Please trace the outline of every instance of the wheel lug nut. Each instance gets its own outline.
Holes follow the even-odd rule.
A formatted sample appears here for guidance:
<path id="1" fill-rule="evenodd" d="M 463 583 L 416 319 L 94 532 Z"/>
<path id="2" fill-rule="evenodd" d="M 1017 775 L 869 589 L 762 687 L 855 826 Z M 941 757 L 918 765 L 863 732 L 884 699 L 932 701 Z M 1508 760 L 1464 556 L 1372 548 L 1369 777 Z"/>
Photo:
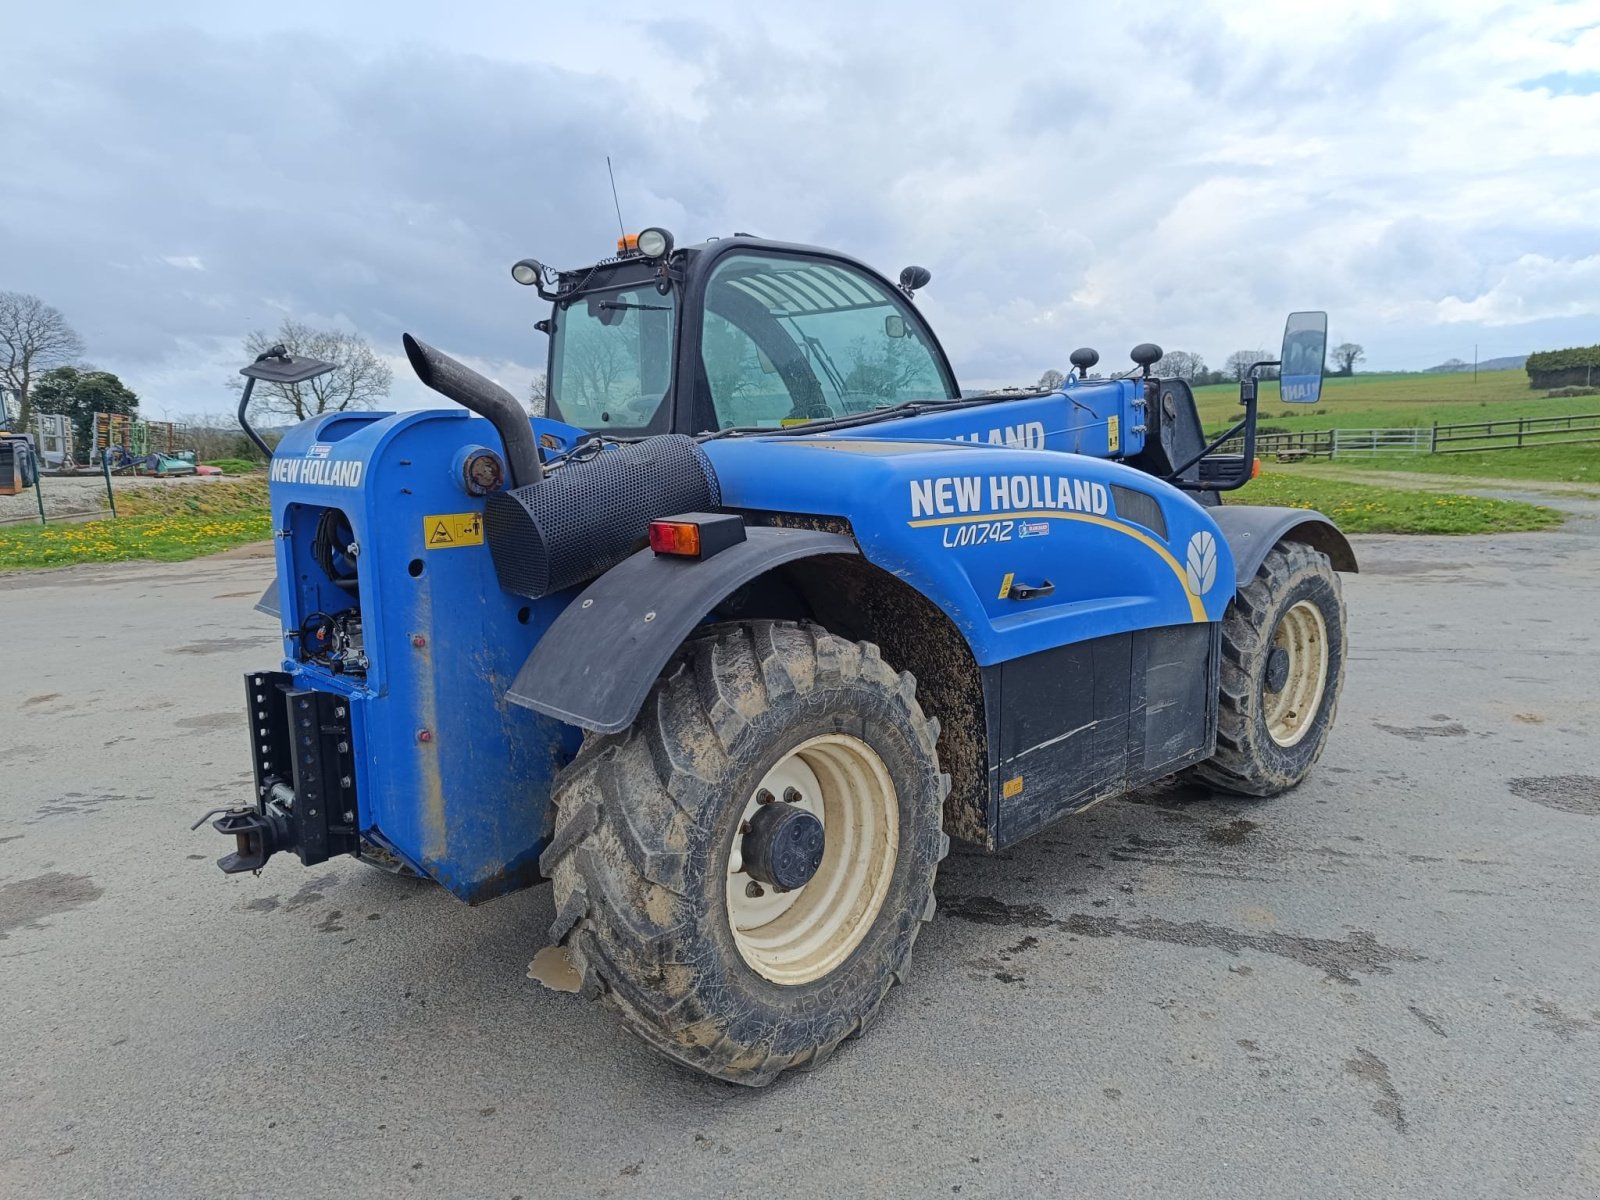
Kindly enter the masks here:
<path id="1" fill-rule="evenodd" d="M 751 831 L 751 823 L 747 820 L 741 822 L 740 827 L 740 833 L 743 835 L 748 835 Z"/>
<path id="2" fill-rule="evenodd" d="M 773 803 L 775 798 L 769 790 L 763 788 L 759 790 L 756 795 L 756 800 L 758 804 L 765 805 Z"/>
<path id="3" fill-rule="evenodd" d="M 803 799 L 802 795 L 797 788 L 791 786 L 786 788 L 783 795 L 783 799 L 786 803 L 793 804 L 801 803 Z"/>
<path id="4" fill-rule="evenodd" d="M 745 895 L 749 898 L 758 898 L 764 895 L 764 890 L 759 882 L 753 880 L 747 883 L 745 890 Z"/>

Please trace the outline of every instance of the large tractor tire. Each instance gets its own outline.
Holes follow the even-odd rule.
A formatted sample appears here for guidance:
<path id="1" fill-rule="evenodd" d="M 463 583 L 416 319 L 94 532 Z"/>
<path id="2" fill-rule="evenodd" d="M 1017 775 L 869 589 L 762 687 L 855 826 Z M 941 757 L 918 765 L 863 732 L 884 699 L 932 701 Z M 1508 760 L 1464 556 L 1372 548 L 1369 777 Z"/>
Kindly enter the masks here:
<path id="1" fill-rule="evenodd" d="M 1220 790 L 1258 797 L 1275 796 L 1301 783 L 1320 757 L 1334 719 L 1343 678 L 1346 618 L 1339 580 L 1326 556 L 1304 544 L 1288 542 L 1275 546 L 1247 586 L 1240 590 L 1224 616 L 1217 747 L 1213 757 L 1189 770 L 1192 778 Z"/>
<path id="2" fill-rule="evenodd" d="M 911 674 L 894 672 L 869 643 L 852 644 L 810 625 L 754 622 L 715 628 L 689 643 L 659 678 L 634 724 L 623 733 L 590 737 L 555 786 L 556 827 L 540 866 L 552 880 L 557 915 L 551 938 L 565 947 L 585 996 L 602 998 L 645 1043 L 680 1063 L 739 1085 L 765 1086 L 788 1068 L 816 1065 L 873 1019 L 891 985 L 903 978 L 920 925 L 932 917 L 934 873 L 950 844 L 941 829 L 942 803 L 950 785 L 936 758 L 937 722 L 922 714 Z"/>

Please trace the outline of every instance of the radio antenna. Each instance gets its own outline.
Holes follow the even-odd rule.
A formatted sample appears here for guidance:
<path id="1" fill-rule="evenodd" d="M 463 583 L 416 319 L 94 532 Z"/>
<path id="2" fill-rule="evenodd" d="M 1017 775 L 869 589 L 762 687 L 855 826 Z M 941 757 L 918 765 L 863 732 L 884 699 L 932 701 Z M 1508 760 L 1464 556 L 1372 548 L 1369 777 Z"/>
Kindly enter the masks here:
<path id="1" fill-rule="evenodd" d="M 616 212 L 619 223 L 619 230 L 624 238 L 626 237 L 626 229 L 622 218 L 611 160 L 608 154 L 606 160 Z"/>

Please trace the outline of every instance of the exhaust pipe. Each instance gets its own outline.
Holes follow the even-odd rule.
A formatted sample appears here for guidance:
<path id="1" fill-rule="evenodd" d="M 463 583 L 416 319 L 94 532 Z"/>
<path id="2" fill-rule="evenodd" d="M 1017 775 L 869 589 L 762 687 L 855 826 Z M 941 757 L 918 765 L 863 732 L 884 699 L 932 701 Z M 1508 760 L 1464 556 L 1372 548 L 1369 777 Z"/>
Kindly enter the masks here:
<path id="1" fill-rule="evenodd" d="M 519 487 L 541 481 L 544 473 L 527 413 L 508 391 L 451 357 L 427 345 L 409 334 L 404 334 L 403 343 L 408 359 L 418 377 L 425 385 L 489 420 L 503 441 L 512 487 Z"/>

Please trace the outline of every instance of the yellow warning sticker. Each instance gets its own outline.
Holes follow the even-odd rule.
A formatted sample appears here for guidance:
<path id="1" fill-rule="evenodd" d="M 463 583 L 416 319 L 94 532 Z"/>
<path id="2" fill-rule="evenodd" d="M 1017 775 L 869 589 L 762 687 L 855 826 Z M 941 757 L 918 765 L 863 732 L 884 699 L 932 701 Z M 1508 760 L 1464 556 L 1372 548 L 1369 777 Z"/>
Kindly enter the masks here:
<path id="1" fill-rule="evenodd" d="M 455 514 L 429 515 L 424 517 L 424 542 L 427 549 L 449 548 L 482 545 L 484 540 L 482 514 L 477 512 Z"/>
<path id="2" fill-rule="evenodd" d="M 1002 786 L 1002 795 L 1004 799 L 1013 798 L 1021 793 L 1023 789 L 1023 777 L 1019 775 L 1005 781 Z"/>
<path id="3" fill-rule="evenodd" d="M 1008 599 L 1014 578 L 1014 573 L 1007 572 L 1004 576 L 999 590 L 998 599 Z"/>
<path id="4" fill-rule="evenodd" d="M 1108 417 L 1107 424 L 1108 452 L 1115 453 L 1119 450 L 1120 440 L 1120 423 L 1118 415 Z"/>
<path id="5" fill-rule="evenodd" d="M 782 418 L 779 423 L 780 427 L 789 428 L 808 424 L 814 418 Z"/>

